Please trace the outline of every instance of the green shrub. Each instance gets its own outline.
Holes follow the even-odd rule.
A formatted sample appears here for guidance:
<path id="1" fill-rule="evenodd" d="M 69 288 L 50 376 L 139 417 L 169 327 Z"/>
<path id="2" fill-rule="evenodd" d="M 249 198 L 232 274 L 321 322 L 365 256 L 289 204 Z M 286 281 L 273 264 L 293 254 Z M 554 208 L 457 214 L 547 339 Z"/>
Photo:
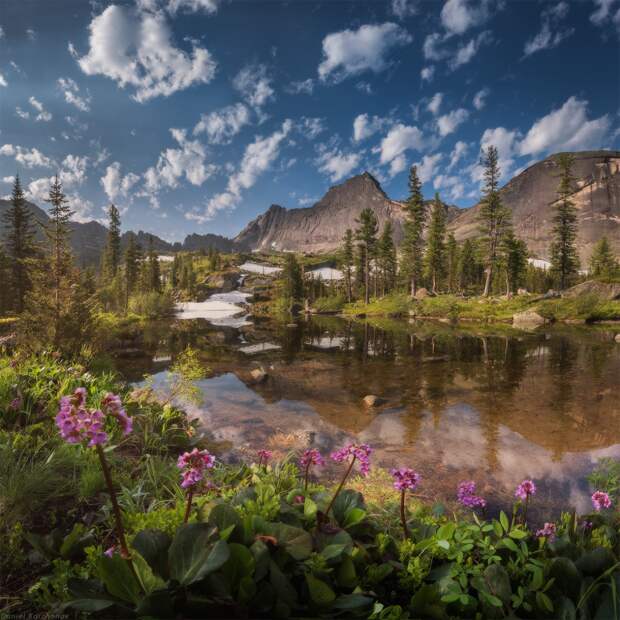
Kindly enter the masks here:
<path id="1" fill-rule="evenodd" d="M 149 293 L 140 293 L 132 296 L 129 302 L 129 307 L 130 311 L 136 314 L 150 319 L 172 315 L 174 312 L 174 301 L 171 295 L 167 293 L 147 292 Z"/>

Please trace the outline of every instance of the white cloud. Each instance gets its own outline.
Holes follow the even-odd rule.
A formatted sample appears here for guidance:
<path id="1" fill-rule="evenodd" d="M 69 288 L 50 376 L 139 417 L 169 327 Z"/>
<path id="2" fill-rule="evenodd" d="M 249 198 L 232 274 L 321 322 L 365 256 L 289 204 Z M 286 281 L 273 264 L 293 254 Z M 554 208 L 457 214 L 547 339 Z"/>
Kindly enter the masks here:
<path id="1" fill-rule="evenodd" d="M 4 38 L 5 34 L 4 30 L 2 26 L 0 26 L 0 39 Z"/>
<path id="2" fill-rule="evenodd" d="M 49 122 L 52 118 L 52 114 L 47 111 L 44 107 L 42 103 L 33 96 L 29 97 L 29 102 L 38 114 L 34 117 L 37 122 L 41 121 L 45 122 Z"/>
<path id="3" fill-rule="evenodd" d="M 419 151 L 424 147 L 424 142 L 422 132 L 416 127 L 403 125 L 401 122 L 392 127 L 381 143 L 380 147 L 374 150 L 380 152 L 380 164 L 390 164 L 390 176 L 394 176 L 406 168 L 406 159 L 404 154 L 408 150 L 415 150 Z"/>
<path id="4" fill-rule="evenodd" d="M 441 22 L 448 32 L 455 34 L 462 34 L 472 27 L 478 26 L 485 22 L 489 16 L 488 1 L 482 0 L 477 5 L 471 0 L 447 0 L 442 9 L 441 14 Z"/>
<path id="5" fill-rule="evenodd" d="M 455 55 L 451 59 L 449 64 L 451 69 L 454 70 L 459 67 L 470 62 L 477 53 L 482 45 L 490 42 L 491 38 L 489 31 L 484 31 L 475 38 L 470 40 L 467 44 L 460 46 L 457 50 Z"/>
<path id="6" fill-rule="evenodd" d="M 197 83 L 209 83 L 215 75 L 216 64 L 208 50 L 193 44 L 191 55 L 174 46 L 171 40 L 171 33 L 162 13 L 137 12 L 125 7 L 110 5 L 90 23 L 89 52 L 78 60 L 79 66 L 86 75 L 103 75 L 117 82 L 120 87 L 132 86 L 136 89 L 131 98 L 141 103 L 159 96 L 168 96 Z"/>
<path id="7" fill-rule="evenodd" d="M 368 113 L 358 115 L 354 120 L 353 125 L 353 138 L 355 142 L 360 142 L 380 131 L 389 123 L 389 120 L 378 116 L 369 117 Z"/>
<path id="8" fill-rule="evenodd" d="M 17 116 L 25 120 L 29 119 L 30 117 L 30 112 L 23 110 L 20 106 L 16 106 L 16 108 L 15 112 Z"/>
<path id="9" fill-rule="evenodd" d="M 405 19 L 412 16 L 416 14 L 418 8 L 416 0 L 391 0 L 391 10 L 394 15 L 400 19 Z"/>
<path id="10" fill-rule="evenodd" d="M 435 117 L 438 113 L 443 99 L 443 93 L 437 92 L 431 99 L 427 105 L 427 110 L 431 112 Z"/>
<path id="11" fill-rule="evenodd" d="M 419 178 L 422 183 L 430 181 L 434 174 L 438 164 L 442 157 L 441 152 L 434 155 L 425 155 L 420 162 L 416 163 Z"/>
<path id="12" fill-rule="evenodd" d="M 434 66 L 430 65 L 431 66 L 424 67 L 421 71 L 420 75 L 422 81 L 432 81 L 432 80 L 434 76 L 435 70 Z"/>
<path id="13" fill-rule="evenodd" d="M 168 0 L 166 9 L 173 14 L 178 11 L 185 12 L 197 12 L 202 11 L 208 14 L 213 14 L 217 12 L 219 3 L 219 0 Z"/>
<path id="14" fill-rule="evenodd" d="M 447 169 L 449 170 L 453 169 L 460 160 L 464 157 L 468 150 L 468 144 L 462 141 L 458 141 L 454 146 L 450 156 L 450 162 Z"/>
<path id="15" fill-rule="evenodd" d="M 292 81 L 286 89 L 289 94 L 306 94 L 311 95 L 313 92 L 315 83 L 311 77 L 307 79 L 302 81 Z"/>
<path id="16" fill-rule="evenodd" d="M 611 124 L 609 117 L 605 115 L 593 120 L 588 120 L 587 110 L 588 102 L 572 96 L 559 108 L 539 119 L 533 124 L 520 145 L 520 155 L 531 155 L 568 150 L 579 150 L 601 147 L 608 135 Z"/>
<path id="17" fill-rule="evenodd" d="M 64 96 L 66 102 L 74 106 L 81 111 L 86 112 L 90 111 L 90 106 L 91 98 L 88 96 L 84 96 L 80 95 L 80 89 L 76 82 L 70 78 L 64 78 L 60 77 L 57 81 L 58 86 L 61 90 Z"/>
<path id="18" fill-rule="evenodd" d="M 111 202 L 117 202 L 119 198 L 127 199 L 131 190 L 139 180 L 140 176 L 134 173 L 130 173 L 122 175 L 120 162 L 116 161 L 107 167 L 104 176 L 100 178 L 100 182 L 106 194 Z"/>
<path id="19" fill-rule="evenodd" d="M 568 3 L 563 0 L 557 4 L 549 7 L 543 11 L 541 17 L 542 21 L 541 30 L 532 38 L 525 43 L 524 50 L 524 56 L 529 56 L 539 51 L 556 47 L 564 40 L 574 33 L 574 28 L 561 29 L 558 23 L 567 16 L 569 9 Z"/>
<path id="20" fill-rule="evenodd" d="M 0 86 L 5 87 L 9 86 L 6 80 L 2 74 L 0 72 Z"/>
<path id="21" fill-rule="evenodd" d="M 61 169 L 59 173 L 59 177 L 65 189 L 71 189 L 84 183 L 87 179 L 86 173 L 89 162 L 89 158 L 86 156 L 78 156 L 70 154 L 63 159 Z"/>
<path id="22" fill-rule="evenodd" d="M 260 113 L 260 109 L 269 101 L 275 98 L 275 92 L 271 85 L 271 80 L 267 73 L 267 66 L 260 64 L 250 64 L 243 68 L 236 76 L 233 81 L 233 85 L 237 91 L 239 91 L 246 101 L 251 106 Z"/>
<path id="23" fill-rule="evenodd" d="M 433 179 L 433 186 L 435 190 L 443 190 L 448 192 L 451 199 L 456 200 L 462 197 L 465 191 L 464 185 L 459 178 L 460 177 L 440 174 Z"/>
<path id="24" fill-rule="evenodd" d="M 326 128 L 324 123 L 324 119 L 316 117 L 302 117 L 300 123 L 296 126 L 302 134 L 309 140 L 313 140 L 321 134 Z"/>
<path id="25" fill-rule="evenodd" d="M 476 93 L 473 99 L 473 104 L 476 110 L 481 110 L 485 107 L 486 103 L 486 99 L 490 93 L 489 89 L 485 87 Z"/>
<path id="26" fill-rule="evenodd" d="M 193 129 L 193 134 L 198 135 L 202 133 L 206 133 L 208 142 L 215 144 L 227 144 L 240 132 L 242 128 L 250 122 L 250 113 L 247 107 L 243 103 L 238 103 L 207 114 L 202 114 L 199 121 Z"/>
<path id="27" fill-rule="evenodd" d="M 369 71 L 378 73 L 384 70 L 389 64 L 387 56 L 392 48 L 410 43 L 412 38 L 405 29 L 394 23 L 388 22 L 382 24 L 372 25 L 364 25 L 356 30 L 349 29 L 327 35 L 323 40 L 322 46 L 324 58 L 318 68 L 318 73 L 321 80 L 325 81 L 330 78 L 337 82 L 354 75 Z"/>
<path id="28" fill-rule="evenodd" d="M 338 149 L 326 149 L 317 157 L 316 162 L 319 171 L 329 176 L 332 182 L 336 182 L 347 176 L 358 167 L 361 160 L 360 154 L 352 152 L 345 153 Z"/>
<path id="29" fill-rule="evenodd" d="M 372 94 L 372 87 L 370 83 L 365 81 L 361 81 L 357 83 L 356 83 L 355 87 L 359 91 L 369 95 Z"/>
<path id="30" fill-rule="evenodd" d="M 217 170 L 215 165 L 206 163 L 206 149 L 198 140 L 188 140 L 185 130 L 171 128 L 170 131 L 174 139 L 178 143 L 180 148 L 168 148 L 160 154 L 157 164 L 146 171 L 145 176 L 145 187 L 147 194 L 153 194 L 166 187 L 171 188 L 176 188 L 183 177 L 192 185 L 200 186 Z"/>
<path id="31" fill-rule="evenodd" d="M 36 40 L 37 36 L 37 34 L 35 30 L 31 28 L 27 28 L 29 29 L 26 29 L 26 36 L 27 36 L 29 40 L 33 41 Z"/>
<path id="32" fill-rule="evenodd" d="M 449 52 L 440 46 L 445 42 L 447 36 L 436 32 L 426 36 L 423 46 L 423 52 L 424 56 L 427 60 L 438 61 L 442 60 L 449 56 Z"/>
<path id="33" fill-rule="evenodd" d="M 462 108 L 451 111 L 450 113 L 440 116 L 437 120 L 438 133 L 443 137 L 452 133 L 469 117 L 469 112 Z"/>
<path id="34" fill-rule="evenodd" d="M 485 129 L 480 141 L 480 148 L 481 152 L 486 151 L 490 145 L 497 148 L 499 164 L 502 180 L 511 176 L 514 164 L 514 157 L 517 151 L 519 135 L 517 131 L 512 131 L 502 127 Z M 480 162 L 475 162 L 469 170 L 472 181 L 482 181 L 484 170 Z"/>
<path id="35" fill-rule="evenodd" d="M 254 141 L 247 146 L 237 171 L 229 177 L 226 190 L 214 196 L 208 203 L 205 214 L 186 213 L 186 218 L 202 222 L 212 219 L 220 210 L 227 210 L 234 209 L 241 200 L 243 191 L 252 187 L 263 173 L 269 169 L 272 164 L 279 156 L 281 145 L 293 127 L 292 120 L 286 119 L 280 129 L 265 138 L 257 136 Z"/>
<path id="36" fill-rule="evenodd" d="M 11 144 L 4 144 L 0 149 L 0 156 L 14 157 L 15 161 L 27 168 L 40 167 L 53 167 L 53 161 L 44 155 L 36 148 L 29 149 L 19 146 L 15 146 Z"/>
<path id="37" fill-rule="evenodd" d="M 608 23 L 613 9 L 618 5 L 616 0 L 593 0 L 596 9 L 590 16 L 590 21 L 596 25 L 602 26 Z M 613 20 L 617 26 L 620 24 L 620 7 L 613 18 Z"/>

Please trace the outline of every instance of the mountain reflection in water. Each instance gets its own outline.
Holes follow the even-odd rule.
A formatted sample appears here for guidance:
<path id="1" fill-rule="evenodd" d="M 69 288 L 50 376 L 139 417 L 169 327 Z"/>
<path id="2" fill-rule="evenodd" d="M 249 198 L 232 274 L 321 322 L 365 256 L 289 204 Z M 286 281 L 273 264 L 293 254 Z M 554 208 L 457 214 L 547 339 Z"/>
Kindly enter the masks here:
<path id="1" fill-rule="evenodd" d="M 144 331 L 146 357 L 122 369 L 131 380 L 139 380 L 144 373 L 151 374 L 156 387 L 165 390 L 171 376 L 166 370 L 171 362 L 153 362 L 178 355 L 187 345 L 199 350 L 211 374 L 197 383 L 204 398 L 200 405 L 187 405 L 215 438 L 247 452 L 267 446 L 282 453 L 311 444 L 327 452 L 352 437 L 368 443 L 375 449 L 375 461 L 387 466 L 406 465 L 416 467 L 423 475 L 427 492 L 438 497 L 452 497 L 459 480 L 476 479 L 481 492 L 493 502 L 510 503 L 515 486 L 526 476 L 536 479 L 539 489 L 537 502 L 546 514 L 561 508 L 589 509 L 588 488 L 585 476 L 602 456 L 620 457 L 620 400 L 617 393 L 620 374 L 620 348 L 609 331 L 597 328 L 555 327 L 528 334 L 501 327 L 494 331 L 479 327 L 459 329 L 442 324 L 386 320 L 377 325 L 348 322 L 337 318 L 300 319 L 295 327 L 265 321 L 238 329 L 189 320 L 154 325 Z M 370 411 L 361 400 L 370 393 L 381 398 L 380 406 Z M 259 366 L 267 371 L 268 379 L 256 384 L 249 372 Z"/>

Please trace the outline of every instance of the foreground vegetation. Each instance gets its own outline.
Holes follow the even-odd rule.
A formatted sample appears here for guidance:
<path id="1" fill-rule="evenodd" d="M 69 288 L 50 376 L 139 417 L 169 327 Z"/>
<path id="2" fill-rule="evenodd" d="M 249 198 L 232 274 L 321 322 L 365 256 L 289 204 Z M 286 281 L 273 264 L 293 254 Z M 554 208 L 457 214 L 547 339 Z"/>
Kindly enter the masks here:
<path id="1" fill-rule="evenodd" d="M 475 484 L 465 481 L 458 489 L 459 510 L 424 503 L 416 494 L 426 483 L 407 466 L 389 473 L 376 471 L 369 446 L 347 446 L 331 455 L 342 467 L 340 484 L 317 482 L 325 456 L 313 448 L 276 463 L 267 449 L 258 450 L 255 462 L 227 466 L 217 455 L 217 449 L 171 403 L 161 403 L 149 388 L 131 391 L 113 376 L 87 358 L 70 363 L 51 355 L 0 357 L 0 467 L 3 483 L 0 491 L 3 606 L 6 612 L 82 613 L 93 617 L 359 617 L 376 619 L 421 618 L 615 618 L 619 608 L 618 465 L 607 460 L 594 476 L 593 512 L 580 518 L 566 513 L 555 523 L 534 525 L 526 512 L 536 500 L 534 484 L 527 480 L 517 489 L 518 501 L 495 518 L 482 517 L 486 501 L 475 494 Z M 189 349 L 175 368 L 174 394 L 192 387 L 186 380 L 204 372 Z"/>

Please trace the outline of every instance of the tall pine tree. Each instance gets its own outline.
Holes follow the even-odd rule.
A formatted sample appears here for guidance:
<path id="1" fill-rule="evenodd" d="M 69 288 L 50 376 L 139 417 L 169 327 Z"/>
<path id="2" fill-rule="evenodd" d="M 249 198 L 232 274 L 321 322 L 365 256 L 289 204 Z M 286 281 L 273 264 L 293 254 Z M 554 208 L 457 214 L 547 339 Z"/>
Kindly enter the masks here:
<path id="1" fill-rule="evenodd" d="M 342 261 L 344 280 L 347 298 L 349 304 L 352 300 L 352 271 L 354 258 L 353 237 L 352 229 L 347 229 L 343 240 Z"/>
<path id="2" fill-rule="evenodd" d="M 129 299 L 135 290 L 138 283 L 140 271 L 140 252 L 135 240 L 135 236 L 130 233 L 124 257 L 125 277 L 125 309 L 128 309 Z"/>
<path id="3" fill-rule="evenodd" d="M 460 254 L 459 267 L 459 284 L 460 288 L 466 291 L 470 288 L 478 284 L 480 269 L 476 254 L 476 248 L 472 240 L 466 239 L 463 244 Z"/>
<path id="4" fill-rule="evenodd" d="M 424 244 L 423 235 L 426 218 L 426 208 L 421 189 L 422 185 L 418 175 L 416 166 L 412 166 L 409 175 L 409 196 L 406 202 L 406 211 L 407 219 L 404 226 L 404 236 L 402 246 L 402 271 L 408 277 L 410 294 L 414 296 L 423 273 L 423 264 Z"/>
<path id="5" fill-rule="evenodd" d="M 436 293 L 441 280 L 444 276 L 445 270 L 446 250 L 445 245 L 446 223 L 446 215 L 444 206 L 441 201 L 438 193 L 436 193 L 431 215 L 428 234 L 427 247 L 425 258 L 426 268 L 426 274 L 431 284 L 432 293 Z"/>
<path id="6" fill-rule="evenodd" d="M 364 208 L 356 221 L 358 228 L 356 232 L 356 238 L 360 247 L 363 251 L 363 279 L 365 303 L 368 304 L 370 299 L 370 279 L 371 259 L 375 258 L 377 240 L 378 224 L 376 216 L 374 212 L 371 208 Z"/>
<path id="7" fill-rule="evenodd" d="M 560 169 L 560 181 L 557 192 L 558 196 L 555 215 L 553 219 L 554 225 L 553 233 L 554 237 L 550 250 L 551 258 L 551 272 L 558 283 L 560 290 L 565 289 L 578 272 L 579 262 L 576 245 L 577 229 L 577 213 L 573 203 L 570 198 L 574 190 L 574 178 L 572 174 L 573 156 L 567 153 L 558 155 L 557 162 Z"/>
<path id="8" fill-rule="evenodd" d="M 10 206 L 3 216 L 6 236 L 6 256 L 9 266 L 9 278 L 10 284 L 9 289 L 12 293 L 11 306 L 18 313 L 23 312 L 26 296 L 32 286 L 32 262 L 36 253 L 34 238 L 35 233 L 31 211 L 28 209 L 18 175 L 15 176 L 10 202 Z"/>
<path id="9" fill-rule="evenodd" d="M 104 252 L 104 269 L 106 279 L 110 280 L 116 277 L 121 261 L 121 251 L 120 214 L 115 205 L 111 204 L 108 211 L 109 225 L 106 246 Z"/>
<path id="10" fill-rule="evenodd" d="M 446 246 L 446 258 L 447 280 L 448 293 L 453 293 L 457 291 L 458 287 L 458 276 L 459 254 L 459 248 L 453 233 L 449 233 Z"/>
<path id="11" fill-rule="evenodd" d="M 500 257 L 500 246 L 505 233 L 510 223 L 510 211 L 503 205 L 499 191 L 500 172 L 497 147 L 489 146 L 484 153 L 481 163 L 484 167 L 484 176 L 485 182 L 482 201 L 478 217 L 481 232 L 483 239 L 485 271 L 485 282 L 483 294 L 487 297 L 490 293 L 492 281 L 496 271 Z"/>
<path id="12" fill-rule="evenodd" d="M 392 289 L 396 280 L 397 264 L 396 250 L 393 238 L 393 228 L 391 223 L 388 219 L 384 225 L 382 233 L 378 243 L 378 266 L 381 272 L 381 290 L 383 296 Z"/>
<path id="13" fill-rule="evenodd" d="M 620 270 L 618 261 L 615 257 L 608 240 L 607 237 L 602 237 L 594 247 L 589 266 L 590 270 L 590 274 L 594 277 L 607 278 L 612 278 L 618 275 Z"/>
<path id="14" fill-rule="evenodd" d="M 503 260 L 506 288 L 506 294 L 515 293 L 523 281 L 526 273 L 528 252 L 526 243 L 515 236 L 513 230 L 509 229 L 504 236 L 502 243 Z"/>

